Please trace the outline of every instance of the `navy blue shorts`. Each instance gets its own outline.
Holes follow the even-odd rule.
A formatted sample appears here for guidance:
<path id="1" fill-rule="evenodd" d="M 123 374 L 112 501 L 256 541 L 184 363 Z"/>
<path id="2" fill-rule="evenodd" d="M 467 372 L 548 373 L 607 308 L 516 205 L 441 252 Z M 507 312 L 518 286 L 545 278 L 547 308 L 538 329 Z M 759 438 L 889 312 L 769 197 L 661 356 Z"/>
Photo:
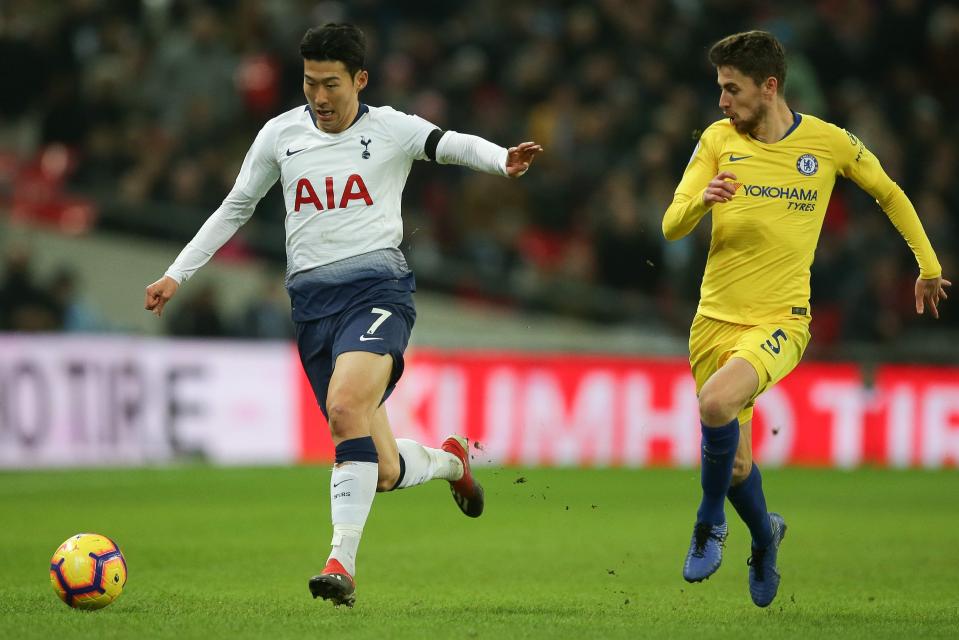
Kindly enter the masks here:
<path id="1" fill-rule="evenodd" d="M 392 373 L 381 403 L 389 397 L 404 370 L 404 352 L 408 344 L 416 314 L 411 295 L 406 294 L 409 304 L 390 302 L 362 304 L 332 315 L 312 320 L 295 323 L 297 343 L 301 361 L 323 414 L 328 417 L 326 401 L 330 381 L 336 359 L 341 353 L 359 351 L 391 355 L 393 360 Z"/>

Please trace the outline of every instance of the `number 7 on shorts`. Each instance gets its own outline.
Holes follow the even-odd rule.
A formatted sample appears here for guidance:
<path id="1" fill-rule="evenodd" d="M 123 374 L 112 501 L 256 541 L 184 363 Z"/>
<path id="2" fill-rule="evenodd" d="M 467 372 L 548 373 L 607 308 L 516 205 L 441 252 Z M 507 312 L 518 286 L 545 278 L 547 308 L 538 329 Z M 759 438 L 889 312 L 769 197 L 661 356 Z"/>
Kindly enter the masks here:
<path id="1" fill-rule="evenodd" d="M 369 334 L 374 334 L 379 327 L 388 318 L 393 314 L 387 310 L 374 307 L 371 311 L 372 313 L 381 316 L 375 320 L 366 333 Z"/>

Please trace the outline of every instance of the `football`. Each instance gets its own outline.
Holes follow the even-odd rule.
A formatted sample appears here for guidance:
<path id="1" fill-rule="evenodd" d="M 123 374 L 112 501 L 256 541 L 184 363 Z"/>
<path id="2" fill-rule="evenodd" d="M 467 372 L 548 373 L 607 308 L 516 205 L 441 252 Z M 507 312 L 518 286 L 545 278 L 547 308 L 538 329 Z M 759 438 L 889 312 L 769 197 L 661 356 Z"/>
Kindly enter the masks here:
<path id="1" fill-rule="evenodd" d="M 61 544 L 51 559 L 50 577 L 53 588 L 61 600 L 71 607 L 86 610 L 100 609 L 107 606 L 119 596 L 127 580 L 127 568 L 125 560 L 117 544 L 105 535 L 82 533 L 71 537 Z"/>

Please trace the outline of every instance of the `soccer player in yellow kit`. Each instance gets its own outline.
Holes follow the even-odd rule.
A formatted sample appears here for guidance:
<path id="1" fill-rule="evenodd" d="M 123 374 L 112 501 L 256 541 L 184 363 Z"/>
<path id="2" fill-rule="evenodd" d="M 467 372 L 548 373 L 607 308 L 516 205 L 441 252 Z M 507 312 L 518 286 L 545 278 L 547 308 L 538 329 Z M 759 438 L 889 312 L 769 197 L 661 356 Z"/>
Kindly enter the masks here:
<path id="1" fill-rule="evenodd" d="M 712 211 L 712 236 L 697 312 L 690 331 L 690 365 L 697 384 L 702 431 L 702 498 L 683 572 L 687 582 L 702 582 L 719 568 L 727 531 L 724 503 L 727 496 L 752 533 L 752 555 L 748 562 L 750 595 L 757 606 L 768 606 L 776 596 L 780 580 L 776 559 L 787 526 L 779 514 L 767 512 L 759 468 L 752 462 L 751 423 L 754 399 L 796 367 L 809 341 L 810 268 L 836 175 L 849 178 L 874 197 L 915 254 L 920 272 L 915 287 L 916 311 L 923 314 L 926 304 L 938 319 L 938 302 L 947 298 L 941 267 L 910 201 L 856 136 L 819 118 L 791 111 L 783 96 L 786 67 L 783 46 L 769 33 L 754 30 L 725 37 L 711 48 L 708 59 L 716 67 L 721 91 L 719 105 L 726 117 L 704 130 L 662 222 L 665 238 L 674 241 L 690 233 L 707 213 Z"/>

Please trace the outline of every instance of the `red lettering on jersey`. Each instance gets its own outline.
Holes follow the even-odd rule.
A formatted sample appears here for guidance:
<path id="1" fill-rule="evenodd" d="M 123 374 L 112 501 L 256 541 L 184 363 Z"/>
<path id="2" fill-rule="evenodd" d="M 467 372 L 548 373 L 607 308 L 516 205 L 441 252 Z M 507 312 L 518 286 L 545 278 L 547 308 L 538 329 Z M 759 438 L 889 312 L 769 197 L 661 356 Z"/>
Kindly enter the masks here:
<path id="1" fill-rule="evenodd" d="M 303 178 L 298 181 L 296 195 L 294 211 L 299 212 L 301 204 L 311 204 L 319 210 L 324 210 L 312 185 L 308 179 Z M 328 192 L 331 187 L 331 178 L 327 178 Z"/>
<path id="2" fill-rule="evenodd" d="M 353 174 L 348 177 L 345 188 L 340 199 L 339 208 L 344 208 L 353 200 L 362 200 L 368 205 L 372 205 L 373 201 L 362 178 L 358 174 Z M 322 211 L 324 208 L 310 180 L 302 177 L 297 183 L 294 212 L 299 212 L 301 205 L 311 204 L 318 210 Z M 325 177 L 326 208 L 331 209 L 335 207 L 335 197 L 333 177 Z"/>
<path id="3" fill-rule="evenodd" d="M 341 199 L 339 206 L 341 208 L 345 208 L 350 200 L 363 200 L 368 205 L 374 204 L 365 185 L 365 184 L 360 176 L 356 174 L 351 174 L 348 178 Z M 356 192 L 353 191 L 354 187 L 358 188 Z"/>
<path id="4" fill-rule="evenodd" d="M 326 177 L 325 181 L 326 189 L 327 204 L 327 208 L 332 209 L 335 205 L 335 200 L 333 186 L 333 177 Z"/>

